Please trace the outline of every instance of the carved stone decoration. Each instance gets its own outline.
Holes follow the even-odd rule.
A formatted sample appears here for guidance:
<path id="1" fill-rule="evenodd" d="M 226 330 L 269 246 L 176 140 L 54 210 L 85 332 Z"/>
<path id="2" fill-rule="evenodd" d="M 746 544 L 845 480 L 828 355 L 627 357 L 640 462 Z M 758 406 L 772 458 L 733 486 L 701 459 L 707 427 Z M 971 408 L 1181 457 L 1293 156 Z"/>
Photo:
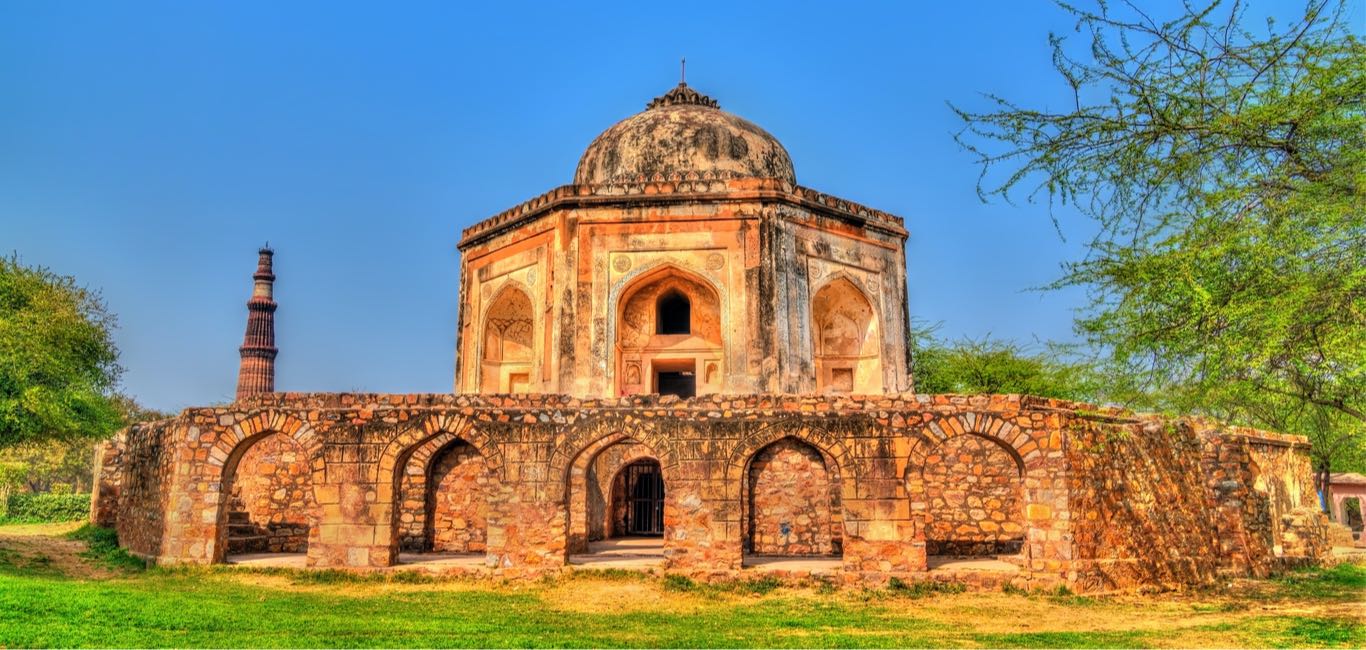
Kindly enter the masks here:
<path id="1" fill-rule="evenodd" d="M 638 363 L 632 362 L 626 365 L 625 377 L 624 384 L 634 386 L 640 384 L 640 367 Z"/>
<path id="2" fill-rule="evenodd" d="M 706 259 L 706 268 L 711 271 L 717 271 L 723 268 L 725 264 L 725 259 L 723 255 L 719 253 L 711 253 Z"/>
<path id="3" fill-rule="evenodd" d="M 818 284 L 826 276 L 828 272 L 824 264 L 816 260 L 810 260 L 808 264 L 808 281 L 813 285 Z"/>
<path id="4" fill-rule="evenodd" d="M 526 273 L 525 280 L 528 285 L 534 286 L 537 282 L 538 278 L 538 274 L 536 268 L 530 268 Z"/>
<path id="5" fill-rule="evenodd" d="M 617 255 L 613 260 L 613 269 L 619 273 L 624 273 L 630 270 L 632 266 L 632 262 L 629 256 L 623 255 Z"/>

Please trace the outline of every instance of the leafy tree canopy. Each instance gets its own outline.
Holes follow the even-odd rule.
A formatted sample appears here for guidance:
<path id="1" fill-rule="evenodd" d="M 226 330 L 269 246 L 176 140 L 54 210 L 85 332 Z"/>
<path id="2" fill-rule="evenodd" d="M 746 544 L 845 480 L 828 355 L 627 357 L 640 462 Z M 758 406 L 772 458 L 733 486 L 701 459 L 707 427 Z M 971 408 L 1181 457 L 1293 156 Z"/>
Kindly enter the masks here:
<path id="1" fill-rule="evenodd" d="M 0 448 L 52 439 L 67 440 L 107 436 L 123 424 L 123 415 L 111 396 L 121 370 L 117 362 L 118 352 L 110 336 L 115 321 L 98 295 L 77 285 L 73 278 L 56 275 L 45 269 L 22 266 L 16 256 L 0 260 Z"/>
<path id="2" fill-rule="evenodd" d="M 1086 364 L 1068 361 L 1055 347 L 1046 352 L 1036 352 L 1015 342 L 988 337 L 978 340 L 966 338 L 955 341 L 946 341 L 918 334 L 913 352 L 914 370 L 917 391 L 923 393 L 974 393 L 1023 394 L 1080 401 L 1097 401 L 1100 397 L 1099 380 Z"/>
<path id="3" fill-rule="evenodd" d="M 1312 0 L 1294 22 L 1254 24 L 1239 1 L 1192 6 L 1170 21 L 1151 16 L 1133 1 L 1087 9 L 1064 4 L 1087 47 L 1051 34 L 1054 66 L 1072 93 L 1064 109 L 1033 108 L 988 94 L 984 111 L 955 107 L 965 126 L 957 140 L 975 155 L 983 171 L 978 190 L 984 198 L 1047 197 L 1050 204 L 1074 207 L 1099 227 L 1085 258 L 1069 265 L 1055 286 L 1086 286 L 1092 299 L 1078 316 L 1077 329 L 1106 359 L 1113 376 L 1125 378 L 1121 389 L 1137 402 L 1230 417 L 1250 424 L 1312 434 L 1325 428 L 1358 440 L 1366 423 L 1366 102 L 1366 48 L 1347 26 L 1345 2 Z M 1332 461 L 1316 448 L 1321 472 Z"/>

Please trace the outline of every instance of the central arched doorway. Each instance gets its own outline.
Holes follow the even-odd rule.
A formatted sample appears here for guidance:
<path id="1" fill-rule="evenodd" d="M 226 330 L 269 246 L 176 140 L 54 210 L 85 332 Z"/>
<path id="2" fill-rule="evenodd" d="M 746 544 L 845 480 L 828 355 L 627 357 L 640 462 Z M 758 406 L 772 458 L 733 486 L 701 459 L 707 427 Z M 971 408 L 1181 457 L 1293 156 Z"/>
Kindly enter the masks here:
<path id="1" fill-rule="evenodd" d="M 721 302 L 717 291 L 706 280 L 673 266 L 667 265 L 637 278 L 621 295 L 616 322 L 616 388 L 619 395 L 650 393 L 688 398 L 698 395 L 719 392 L 722 387 L 723 360 Z"/>
<path id="2" fill-rule="evenodd" d="M 614 436 L 590 445 L 573 460 L 566 478 L 566 561 L 570 564 L 608 568 L 645 569 L 660 566 L 664 559 L 664 543 L 670 524 L 666 515 L 667 484 L 664 469 L 656 453 L 648 446 L 628 437 Z"/>
<path id="3" fill-rule="evenodd" d="M 658 461 L 651 459 L 641 459 L 627 465 L 619 471 L 613 483 L 612 496 L 612 536 L 617 538 L 632 536 L 652 537 L 663 536 L 664 486 L 662 474 Z"/>

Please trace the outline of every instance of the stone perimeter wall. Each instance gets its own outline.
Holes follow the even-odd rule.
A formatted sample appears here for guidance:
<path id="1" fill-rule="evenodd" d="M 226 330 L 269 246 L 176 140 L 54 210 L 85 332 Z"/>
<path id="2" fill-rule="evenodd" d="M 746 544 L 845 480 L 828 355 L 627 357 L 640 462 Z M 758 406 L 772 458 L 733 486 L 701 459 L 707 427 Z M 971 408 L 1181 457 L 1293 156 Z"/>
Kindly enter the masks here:
<path id="1" fill-rule="evenodd" d="M 307 455 L 317 513 L 307 550 L 309 566 L 364 569 L 394 565 L 403 532 L 401 482 L 410 456 L 459 438 L 479 452 L 489 473 L 486 561 L 492 574 L 509 577 L 541 575 L 564 567 L 570 529 L 587 466 L 600 450 L 622 442 L 640 445 L 660 462 L 666 486 L 665 570 L 703 578 L 732 576 L 739 571 L 750 517 L 745 493 L 751 460 L 771 444 L 788 438 L 812 446 L 830 465 L 845 581 L 924 576 L 933 490 L 924 470 L 939 465 L 944 442 L 969 434 L 998 445 L 1016 460 L 1020 478 L 1021 574 L 1024 584 L 1064 584 L 1087 590 L 1154 584 L 1194 584 L 1228 574 L 1263 574 L 1285 561 L 1314 561 L 1324 553 L 1321 522 L 1304 510 L 1312 501 L 1305 439 L 1181 420 L 1128 417 L 1056 400 L 1007 395 L 793 396 L 706 396 L 685 400 L 657 396 L 588 400 L 556 395 L 426 395 L 272 394 L 217 408 L 188 409 L 175 419 L 132 427 L 102 450 L 95 513 L 114 512 L 121 541 L 133 552 L 166 563 L 209 563 L 223 560 L 226 524 L 224 475 L 256 440 L 276 432 L 291 437 Z"/>

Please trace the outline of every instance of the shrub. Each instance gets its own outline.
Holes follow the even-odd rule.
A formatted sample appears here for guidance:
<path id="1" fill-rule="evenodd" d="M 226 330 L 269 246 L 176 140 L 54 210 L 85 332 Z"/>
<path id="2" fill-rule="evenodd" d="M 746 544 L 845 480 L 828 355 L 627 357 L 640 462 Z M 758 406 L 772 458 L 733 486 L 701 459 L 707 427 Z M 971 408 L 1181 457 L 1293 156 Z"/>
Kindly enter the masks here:
<path id="1" fill-rule="evenodd" d="M 75 521 L 88 517 L 91 495 L 87 494 L 65 494 L 49 493 L 43 494 L 15 493 L 8 496 L 7 514 L 0 518 L 0 523 L 41 523 Z"/>

